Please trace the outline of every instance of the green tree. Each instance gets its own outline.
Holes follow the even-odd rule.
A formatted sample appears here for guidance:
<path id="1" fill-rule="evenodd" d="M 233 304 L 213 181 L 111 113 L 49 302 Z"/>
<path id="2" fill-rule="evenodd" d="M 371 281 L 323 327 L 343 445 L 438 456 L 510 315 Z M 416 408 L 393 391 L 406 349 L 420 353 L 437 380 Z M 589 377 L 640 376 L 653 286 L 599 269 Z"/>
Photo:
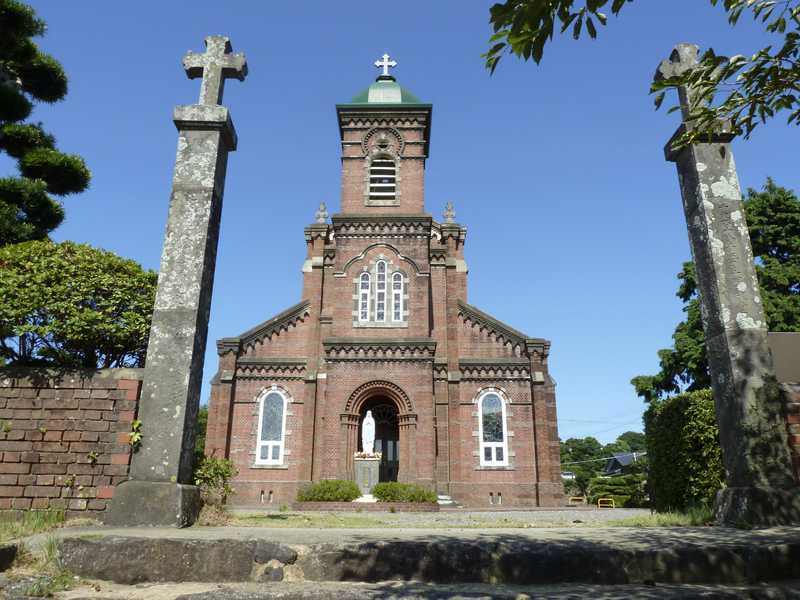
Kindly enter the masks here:
<path id="1" fill-rule="evenodd" d="M 90 172 L 81 158 L 75 155 L 61 153 L 56 148 L 54 137 L 45 131 L 41 124 L 23 123 L 30 115 L 35 101 L 50 103 L 63 99 L 67 92 L 67 78 L 60 64 L 52 57 L 40 51 L 31 39 L 44 34 L 46 25 L 31 8 L 15 0 L 0 0 L 0 114 L 0 149 L 16 160 L 21 177 L 0 177 L 0 246 L 44 238 L 62 222 L 64 213 L 61 203 L 50 195 L 63 196 L 83 191 L 89 186 Z"/>
<path id="2" fill-rule="evenodd" d="M 605 456 L 602 445 L 595 437 L 587 437 L 583 438 L 570 438 L 560 443 L 561 453 L 562 470 L 575 473 L 574 485 L 582 495 L 586 495 L 590 481 L 605 464 L 601 459 Z"/>
<path id="3" fill-rule="evenodd" d="M 755 127 L 782 111 L 788 114 L 788 123 L 800 124 L 800 0 L 709 0 L 712 5 L 722 5 L 731 26 L 735 26 L 743 14 L 748 13 L 777 39 L 775 43 L 765 47 L 749 57 L 739 55 L 728 58 L 715 55 L 711 49 L 704 53 L 697 68 L 690 72 L 653 85 L 651 91 L 657 94 L 656 105 L 660 106 L 665 89 L 688 84 L 695 90 L 691 112 L 695 127 L 688 138 L 718 128 L 720 122 L 729 121 L 734 131 L 749 136 Z M 541 61 L 546 43 L 552 39 L 555 32 L 568 32 L 577 40 L 584 31 L 593 39 L 597 36 L 599 26 L 606 26 L 609 17 L 604 10 L 616 15 L 633 0 L 507 0 L 490 7 L 490 22 L 494 30 L 489 49 L 484 56 L 487 66 L 493 73 L 503 56 L 509 53 L 525 60 Z M 726 96 L 717 106 L 711 104 L 718 90 L 725 90 Z"/>
<path id="4" fill-rule="evenodd" d="M 641 432 L 628 431 L 618 436 L 617 440 L 627 444 L 628 451 L 633 452 L 646 452 L 646 441 L 645 434 Z"/>
<path id="5" fill-rule="evenodd" d="M 121 258 L 110 252 L 71 242 L 55 243 L 45 240 L 21 243 L 0 248 L 0 334 L 0 358 L 10 365 L 31 366 L 37 365 L 70 368 L 105 368 L 143 365 L 145 356 L 157 281 L 156 272 L 144 270 L 134 261 Z"/>
<path id="6" fill-rule="evenodd" d="M 792 191 L 777 185 L 769 178 L 761 193 L 749 188 L 744 204 L 764 309 L 768 326 L 771 331 L 800 331 L 800 201 Z M 705 344 L 696 279 L 693 264 L 687 261 L 678 277 L 681 283 L 677 295 L 684 303 L 685 319 L 678 324 L 673 335 L 674 347 L 658 351 L 660 370 L 657 374 L 634 377 L 631 381 L 637 392 L 646 402 L 684 390 L 693 391 L 710 387 Z"/>
<path id="7" fill-rule="evenodd" d="M 195 440 L 194 461 L 195 469 L 199 467 L 203 460 L 205 451 L 206 434 L 208 419 L 208 405 L 199 406 L 195 428 Z"/>

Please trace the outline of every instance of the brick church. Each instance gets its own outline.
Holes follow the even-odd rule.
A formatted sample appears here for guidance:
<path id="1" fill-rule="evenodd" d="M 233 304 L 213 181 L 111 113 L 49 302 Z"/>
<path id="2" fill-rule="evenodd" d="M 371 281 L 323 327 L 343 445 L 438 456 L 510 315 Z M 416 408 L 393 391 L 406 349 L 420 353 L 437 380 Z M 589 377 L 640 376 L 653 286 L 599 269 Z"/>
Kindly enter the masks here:
<path id="1" fill-rule="evenodd" d="M 455 222 L 451 204 L 440 223 L 424 210 L 424 177 L 430 142 L 432 108 L 401 87 L 387 69 L 396 64 L 385 55 L 377 64 L 384 72 L 365 92 L 336 107 L 341 141 L 341 211 L 329 220 L 324 205 L 304 232 L 307 249 L 300 302 L 238 336 L 218 340 L 219 368 L 212 382 L 205 453 L 232 459 L 238 468 L 232 505 L 253 507 L 294 501 L 299 486 L 322 479 L 354 479 L 354 453 L 360 450 L 360 425 L 368 409 L 375 419 L 375 450 L 381 453 L 380 480 L 422 483 L 466 506 L 561 506 L 562 498 L 554 382 L 548 372 L 549 341 L 528 336 L 467 303 L 466 227 Z"/>

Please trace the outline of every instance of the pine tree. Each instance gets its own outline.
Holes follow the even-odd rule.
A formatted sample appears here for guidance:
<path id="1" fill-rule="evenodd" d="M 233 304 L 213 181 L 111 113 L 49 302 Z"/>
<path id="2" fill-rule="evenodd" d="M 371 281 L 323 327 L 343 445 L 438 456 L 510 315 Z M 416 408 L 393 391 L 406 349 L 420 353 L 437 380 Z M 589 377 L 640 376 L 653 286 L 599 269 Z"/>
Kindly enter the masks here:
<path id="1" fill-rule="evenodd" d="M 43 129 L 41 123 L 26 123 L 35 102 L 53 103 L 63 99 L 67 92 L 67 78 L 60 64 L 51 56 L 40 51 L 32 39 L 45 33 L 46 25 L 29 6 L 15 0 L 0 0 L 0 114 L 0 150 L 17 160 L 20 177 L 0 177 L 0 246 L 44 238 L 63 221 L 64 213 L 61 203 L 51 196 L 63 196 L 83 191 L 89 186 L 90 172 L 80 157 L 57 151 L 54 137 Z"/>

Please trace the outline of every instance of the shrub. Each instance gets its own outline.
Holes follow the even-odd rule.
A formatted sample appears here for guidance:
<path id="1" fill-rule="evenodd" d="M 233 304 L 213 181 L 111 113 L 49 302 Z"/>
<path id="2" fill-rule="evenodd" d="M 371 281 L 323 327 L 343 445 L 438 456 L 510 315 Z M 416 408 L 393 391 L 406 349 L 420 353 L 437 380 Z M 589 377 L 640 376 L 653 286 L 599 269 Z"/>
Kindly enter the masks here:
<path id="1" fill-rule="evenodd" d="M 722 487 L 724 479 L 718 428 L 713 398 L 710 390 L 699 390 L 652 402 L 644 416 L 650 471 L 648 476 L 652 506 L 659 511 L 685 511 L 694 506 L 711 504 L 718 489 Z"/>
<path id="2" fill-rule="evenodd" d="M 641 507 L 646 505 L 644 490 L 644 477 L 640 474 L 631 474 L 609 477 L 600 477 L 592 479 L 590 483 L 590 504 L 596 504 L 599 498 L 613 498 L 616 507 Z"/>
<path id="3" fill-rule="evenodd" d="M 324 480 L 305 487 L 300 490 L 297 495 L 298 502 L 350 502 L 361 496 L 361 492 L 355 481 L 345 480 Z"/>
<path id="4" fill-rule="evenodd" d="M 204 458 L 194 472 L 195 484 L 200 487 L 202 500 L 206 504 L 220 506 L 225 503 L 228 496 L 234 493 L 229 481 L 239 473 L 233 462 L 227 459 L 208 456 Z"/>
<path id="5" fill-rule="evenodd" d="M 372 495 L 380 502 L 401 502 L 424 503 L 434 503 L 438 500 L 435 492 L 417 484 L 410 484 L 394 482 L 384 482 L 376 485 L 372 490 Z"/>

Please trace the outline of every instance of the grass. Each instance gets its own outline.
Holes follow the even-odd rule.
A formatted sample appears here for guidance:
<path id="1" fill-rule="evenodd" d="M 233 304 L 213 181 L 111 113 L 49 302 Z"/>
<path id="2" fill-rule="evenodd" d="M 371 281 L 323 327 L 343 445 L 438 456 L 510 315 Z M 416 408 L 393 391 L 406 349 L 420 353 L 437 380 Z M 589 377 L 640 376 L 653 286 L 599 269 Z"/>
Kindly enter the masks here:
<path id="1" fill-rule="evenodd" d="M 636 516 L 609 522 L 607 526 L 618 527 L 692 527 L 709 525 L 713 523 L 713 515 L 710 507 L 703 506 L 690 509 L 682 513 L 677 512 L 655 513 L 647 515 Z"/>
<path id="2" fill-rule="evenodd" d="M 38 552 L 32 553 L 25 545 L 21 543 L 13 568 L 9 573 L 12 579 L 27 579 L 31 582 L 20 592 L 27 597 L 52 597 L 55 593 L 69 589 L 81 581 L 65 569 L 61 562 L 59 551 L 59 540 L 51 534 L 44 542 Z"/>
<path id="3" fill-rule="evenodd" d="M 63 511 L 23 511 L 19 512 L 0 512 L 0 543 L 27 536 L 47 531 L 63 526 L 65 522 L 65 515 Z"/>

